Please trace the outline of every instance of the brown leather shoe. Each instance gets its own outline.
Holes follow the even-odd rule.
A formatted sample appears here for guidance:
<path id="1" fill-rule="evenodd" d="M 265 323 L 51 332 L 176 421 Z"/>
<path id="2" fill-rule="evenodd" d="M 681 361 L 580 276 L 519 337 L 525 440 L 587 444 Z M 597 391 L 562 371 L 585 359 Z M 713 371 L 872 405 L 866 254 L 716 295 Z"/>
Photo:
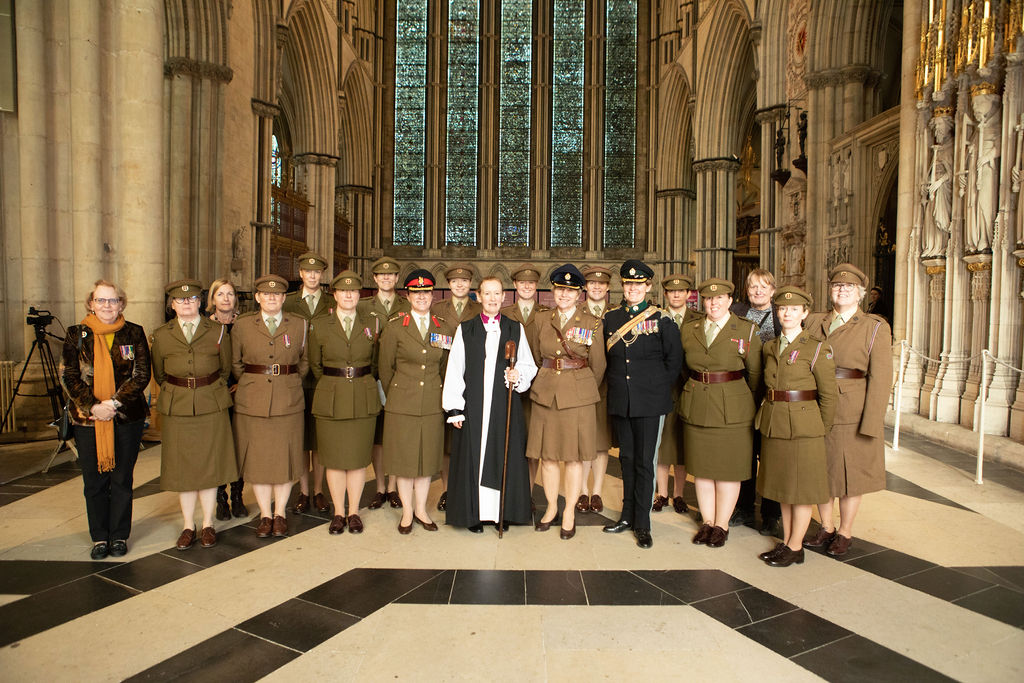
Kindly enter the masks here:
<path id="1" fill-rule="evenodd" d="M 782 549 L 786 547 L 785 543 L 777 543 L 775 547 L 769 551 L 763 552 L 758 555 L 759 560 L 766 561 L 772 558 L 776 555 L 781 552 Z"/>
<path id="2" fill-rule="evenodd" d="M 656 495 L 652 505 L 652 512 L 659 512 L 667 505 L 669 501 L 667 497 L 658 495 Z"/>
<path id="3" fill-rule="evenodd" d="M 437 506 L 437 511 L 446 511 L 447 503 L 447 491 L 444 491 L 441 495 L 438 501 Z"/>
<path id="4" fill-rule="evenodd" d="M 310 499 L 308 495 L 302 494 L 300 493 L 297 499 L 297 501 L 292 511 L 297 514 L 301 514 L 310 511 Z"/>
<path id="5" fill-rule="evenodd" d="M 215 546 L 217 543 L 217 536 L 214 527 L 204 527 L 200 532 L 200 539 L 201 547 L 208 548 Z"/>
<path id="6" fill-rule="evenodd" d="M 339 515 L 334 515 L 329 525 L 328 531 L 330 535 L 338 535 L 343 533 L 346 525 L 346 517 Z"/>
<path id="7" fill-rule="evenodd" d="M 361 519 L 358 514 L 354 514 L 347 517 L 347 522 L 349 529 L 351 533 L 362 533 L 364 528 Z"/>
<path id="8" fill-rule="evenodd" d="M 438 525 L 432 521 L 428 523 L 420 519 L 414 515 L 413 521 L 423 527 L 427 531 L 438 531 Z"/>
<path id="9" fill-rule="evenodd" d="M 260 538 L 266 538 L 271 535 L 273 527 L 273 520 L 269 517 L 262 517 L 256 529 L 256 535 Z"/>
<path id="10" fill-rule="evenodd" d="M 831 556 L 836 557 L 840 557 L 846 554 L 852 544 L 852 537 L 846 537 L 837 533 L 834 539 L 830 544 L 826 552 Z"/>
<path id="11" fill-rule="evenodd" d="M 272 534 L 276 537 L 283 537 L 288 535 L 288 526 L 286 518 L 277 514 L 273 520 L 273 527 Z"/>
<path id="12" fill-rule="evenodd" d="M 391 508 L 396 509 L 401 509 L 403 506 L 398 491 L 393 491 L 387 494 L 389 502 Z"/>
<path id="13" fill-rule="evenodd" d="M 317 493 L 314 497 L 313 505 L 317 510 L 318 512 L 325 513 L 330 510 L 330 505 L 327 500 L 323 493 Z"/>
<path id="14" fill-rule="evenodd" d="M 189 549 L 194 543 L 196 539 L 196 532 L 194 528 L 184 529 L 178 538 L 176 544 L 176 550 L 183 551 Z"/>
<path id="15" fill-rule="evenodd" d="M 591 512 L 599 513 L 603 512 L 603 502 L 600 495 L 592 495 L 590 498 L 589 504 Z"/>
<path id="16" fill-rule="evenodd" d="M 538 521 L 535 525 L 535 531 L 543 532 L 549 530 L 554 520 L 546 522 L 542 521 Z"/>
<path id="17" fill-rule="evenodd" d="M 783 545 L 782 550 L 774 556 L 767 559 L 766 564 L 775 567 L 787 567 L 793 564 L 803 564 L 805 557 L 805 553 L 802 547 L 799 551 L 794 551 L 787 546 Z"/>
<path id="18" fill-rule="evenodd" d="M 827 548 L 835 538 L 837 534 L 837 530 L 827 531 L 824 527 L 820 527 L 817 533 L 812 539 L 804 540 L 802 544 L 804 548 L 813 548 L 811 549 Z"/>
<path id="19" fill-rule="evenodd" d="M 679 514 L 687 514 L 689 509 L 687 504 L 682 496 L 677 496 L 672 499 L 672 503 L 674 511 Z"/>
<path id="20" fill-rule="evenodd" d="M 412 523 L 406 526 L 402 526 L 401 521 L 398 526 L 398 530 L 399 534 L 406 535 L 411 534 L 412 530 Z"/>
<path id="21" fill-rule="evenodd" d="M 585 495 L 580 495 L 575 505 L 575 509 L 580 512 L 590 512 L 589 496 Z"/>
<path id="22" fill-rule="evenodd" d="M 388 500 L 388 494 L 381 492 L 376 492 L 372 500 L 368 505 L 368 509 L 375 510 L 381 508 L 386 500 Z"/>
<path id="23" fill-rule="evenodd" d="M 718 526 L 714 526 L 707 541 L 707 546 L 716 548 L 724 546 L 727 540 L 729 533 L 730 532 Z"/>
<path id="24" fill-rule="evenodd" d="M 712 526 L 707 523 L 703 524 L 695 535 L 692 540 L 693 544 L 707 544 L 712 532 Z"/>
<path id="25" fill-rule="evenodd" d="M 572 539 L 575 535 L 576 531 L 576 526 L 574 522 L 572 529 L 568 529 L 560 528 L 560 538 L 563 540 L 568 540 Z"/>

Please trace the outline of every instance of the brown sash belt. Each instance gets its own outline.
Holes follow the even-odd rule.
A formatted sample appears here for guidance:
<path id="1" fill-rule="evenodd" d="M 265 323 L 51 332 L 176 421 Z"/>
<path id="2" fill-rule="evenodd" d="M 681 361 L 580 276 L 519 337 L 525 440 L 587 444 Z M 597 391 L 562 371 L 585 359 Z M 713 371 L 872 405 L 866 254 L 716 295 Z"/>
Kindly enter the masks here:
<path id="1" fill-rule="evenodd" d="M 370 374 L 371 370 L 371 366 L 353 367 L 332 367 L 324 366 L 322 369 L 324 375 L 337 377 L 350 378 L 355 378 Z"/>
<path id="2" fill-rule="evenodd" d="M 574 359 L 566 358 L 548 359 L 546 358 L 542 360 L 542 367 L 547 368 L 552 368 L 558 370 L 580 369 L 588 366 L 588 361 L 585 359 Z"/>
<path id="3" fill-rule="evenodd" d="M 724 371 L 720 372 L 702 371 L 696 371 L 690 370 L 690 378 L 705 384 L 711 384 L 728 382 L 743 379 L 745 376 L 743 371 Z"/>
<path id="4" fill-rule="evenodd" d="M 277 375 L 285 375 L 298 373 L 298 365 L 282 365 L 280 364 L 266 365 L 244 364 L 244 372 L 252 374 Z"/>
<path id="5" fill-rule="evenodd" d="M 221 377 L 219 370 L 205 377 L 179 377 L 168 375 L 165 377 L 165 381 L 170 384 L 176 386 L 190 388 L 195 388 L 210 385 Z"/>
<path id="6" fill-rule="evenodd" d="M 835 375 L 837 379 L 858 379 L 866 377 L 866 373 L 862 370 L 837 367 L 835 369 Z"/>
<path id="7" fill-rule="evenodd" d="M 768 389 L 766 393 L 766 399 L 770 401 L 792 402 L 807 401 L 811 401 L 816 400 L 818 395 L 816 390 L 793 390 L 785 391 Z"/>

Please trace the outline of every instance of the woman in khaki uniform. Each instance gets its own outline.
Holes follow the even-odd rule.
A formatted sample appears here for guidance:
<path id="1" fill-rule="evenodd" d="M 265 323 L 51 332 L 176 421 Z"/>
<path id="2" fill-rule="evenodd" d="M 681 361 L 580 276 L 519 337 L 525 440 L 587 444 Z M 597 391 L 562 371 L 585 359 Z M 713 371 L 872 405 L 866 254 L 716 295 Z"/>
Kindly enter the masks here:
<path id="1" fill-rule="evenodd" d="M 217 540 L 213 524 L 217 487 L 223 482 L 237 480 L 237 467 L 228 409 L 232 403 L 226 382 L 231 370 L 231 340 L 224 326 L 199 315 L 201 283 L 194 280 L 180 280 L 167 285 L 166 292 L 176 317 L 156 330 L 152 336 L 151 351 L 154 380 L 161 386 L 156 410 L 161 414 L 161 489 L 168 491 L 177 491 L 185 525 L 176 543 L 177 550 L 187 550 L 195 543 L 197 536 L 193 512 L 198 497 L 204 518 L 198 538 L 204 548 L 215 546 Z"/>
<path id="2" fill-rule="evenodd" d="M 303 446 L 304 410 L 302 378 L 307 371 L 307 323 L 302 317 L 282 312 L 288 282 L 276 275 L 267 275 L 257 279 L 255 297 L 260 310 L 237 319 L 232 331 L 233 373 L 238 380 L 235 396 L 235 443 L 239 466 L 245 479 L 252 483 L 261 518 L 255 534 L 261 538 L 287 535 L 286 506 L 294 483 L 309 466 Z"/>
<path id="3" fill-rule="evenodd" d="M 601 495 L 608 466 L 609 450 L 613 444 L 613 432 L 608 407 L 608 387 L 606 378 L 599 383 L 600 402 L 595 406 L 597 425 L 595 440 L 596 454 L 594 460 L 582 462 L 581 493 L 575 505 L 577 511 L 602 513 L 604 509 Z M 608 310 L 607 296 L 612 275 L 610 269 L 600 266 L 590 266 L 582 271 L 585 281 L 585 309 L 601 321 Z M 591 474 L 593 474 L 593 488 L 588 487 Z"/>
<path id="4" fill-rule="evenodd" d="M 445 332 L 444 321 L 429 312 L 434 284 L 433 275 L 428 271 L 422 269 L 411 272 L 405 283 L 411 307 L 411 312 L 401 314 L 389 321 L 380 338 L 379 376 L 386 395 L 383 451 L 385 468 L 388 473 L 396 475 L 398 491 L 402 504 L 402 518 L 397 530 L 402 534 L 410 534 L 414 520 L 426 530 L 435 532 L 438 528 L 426 512 L 426 502 L 432 476 L 440 471 L 442 464 L 445 419 L 442 410 L 441 399 L 445 361 L 453 339 Z"/>
<path id="5" fill-rule="evenodd" d="M 538 314 L 538 346 L 534 351 L 540 369 L 533 383 L 530 396 L 534 404 L 527 441 L 527 457 L 540 458 L 547 509 L 535 529 L 539 531 L 547 531 L 556 517 L 561 463 L 565 466 L 565 506 L 560 537 L 567 540 L 575 535 L 575 507 L 582 485 L 582 462 L 596 456 L 596 405 L 600 400 L 599 385 L 604 375 L 606 364 L 601 321 L 577 306 L 580 292 L 584 285 L 584 277 L 575 266 L 567 264 L 553 270 L 551 280 L 556 309 Z"/>
<path id="6" fill-rule="evenodd" d="M 706 319 L 684 324 L 681 334 L 685 363 L 689 375 L 679 399 L 677 411 L 684 423 L 684 457 L 687 471 L 694 476 L 698 503 L 704 523 L 693 539 L 694 543 L 720 548 L 727 541 L 729 521 L 740 493 L 740 482 L 749 476 L 753 439 L 753 420 L 755 412 L 755 396 L 760 388 L 762 371 L 761 342 L 756 325 L 729 312 L 733 287 L 731 282 L 715 278 L 703 281 L 698 289 L 704 303 Z"/>
<path id="7" fill-rule="evenodd" d="M 833 427 L 825 439 L 831 500 L 819 507 L 821 527 L 817 535 L 805 543 L 805 547 L 824 548 L 832 556 L 844 556 L 852 542 L 852 528 L 863 494 L 885 489 L 884 419 L 892 382 L 891 329 L 882 317 L 862 312 L 859 304 L 865 297 L 868 281 L 866 275 L 852 264 L 838 264 L 829 274 L 832 312 L 808 317 L 806 328 L 824 337 L 832 347 L 839 393 Z M 833 522 L 834 500 L 839 497 L 840 524 L 837 531 Z"/>
<path id="8" fill-rule="evenodd" d="M 363 527 L 358 511 L 367 468 L 370 462 L 377 415 L 381 409 L 375 376 L 377 372 L 377 326 L 373 315 L 356 312 L 362 280 L 354 271 L 346 270 L 335 277 L 331 284 L 336 307 L 332 316 L 319 319 L 310 334 L 309 359 L 311 371 L 317 382 L 312 401 L 312 412 L 315 417 L 320 460 L 326 469 L 326 477 L 334 505 L 334 515 L 328 529 L 330 534 L 341 534 L 347 524 L 352 533 L 362 533 Z M 348 495 L 348 515 L 344 515 L 346 491 Z"/>
<path id="9" fill-rule="evenodd" d="M 769 341 L 763 348 L 765 398 L 755 419 L 755 425 L 762 435 L 757 490 L 762 496 L 780 502 L 784 539 L 773 550 L 758 555 L 769 565 L 782 567 L 804 562 L 803 541 L 810 521 L 813 505 L 827 499 L 829 494 L 824 438 L 831 427 L 837 393 L 831 349 L 815 332 L 802 330 L 802 321 L 807 318 L 812 297 L 799 288 L 787 286 L 777 289 L 773 299 L 781 326 L 780 336 Z"/>

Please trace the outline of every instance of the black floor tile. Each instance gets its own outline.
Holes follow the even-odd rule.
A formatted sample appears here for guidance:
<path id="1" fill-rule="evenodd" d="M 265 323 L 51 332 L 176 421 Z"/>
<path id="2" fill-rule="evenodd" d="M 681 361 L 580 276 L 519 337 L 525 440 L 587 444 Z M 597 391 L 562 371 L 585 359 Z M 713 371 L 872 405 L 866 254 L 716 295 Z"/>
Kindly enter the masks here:
<path id="1" fill-rule="evenodd" d="M 118 602 L 138 593 L 91 575 L 35 594 L 0 607 L 0 646 L 4 646 Z"/>
<path id="2" fill-rule="evenodd" d="M 897 582 L 941 599 L 951 601 L 977 592 L 992 586 L 991 582 L 967 575 L 952 569 L 939 566 L 901 578 Z"/>
<path id="3" fill-rule="evenodd" d="M 753 622 L 775 617 L 797 609 L 795 605 L 755 587 L 749 587 L 738 591 L 736 594 Z"/>
<path id="4" fill-rule="evenodd" d="M 888 681 L 896 682 L 911 681 L 938 681 L 953 680 L 932 669 L 859 635 L 855 634 L 793 658 L 794 662 L 827 680 L 838 683 L 858 683 L 862 681 L 877 683 Z"/>
<path id="5" fill-rule="evenodd" d="M 153 666 L 126 680 L 131 681 L 168 681 L 177 680 L 221 682 L 228 681 L 240 683 L 257 680 L 279 668 L 301 654 L 234 629 L 229 629 Z"/>
<path id="6" fill-rule="evenodd" d="M 439 574 L 442 570 L 398 569 L 367 569 L 362 568 L 351 570 L 298 596 L 299 598 L 359 617 L 365 617 L 422 585 Z"/>
<path id="7" fill-rule="evenodd" d="M 1024 628 L 1024 593 L 1017 592 L 1000 585 L 997 585 L 978 593 L 954 600 L 954 604 L 1018 628 Z"/>
<path id="8" fill-rule="evenodd" d="M 839 558 L 834 558 L 840 561 L 849 563 L 851 561 L 867 557 L 889 549 L 885 547 L 856 537 L 854 537 L 853 542 L 847 553 L 843 556 Z M 824 549 L 817 551 L 822 554 L 826 554 Z"/>
<path id="9" fill-rule="evenodd" d="M 152 495 L 154 495 L 162 492 L 160 485 L 160 477 L 155 477 L 157 478 L 142 483 L 136 482 L 133 491 L 133 498 L 138 499 Z"/>
<path id="10" fill-rule="evenodd" d="M 0 562 L 0 594 L 32 594 L 111 568 L 109 564 L 91 561 L 58 561 L 12 560 Z"/>
<path id="11" fill-rule="evenodd" d="M 254 528 L 247 525 L 241 525 L 218 532 L 218 544 L 211 548 L 201 548 L 198 544 L 188 551 L 184 552 L 178 551 L 172 547 L 162 553 L 165 555 L 207 568 L 238 557 L 248 552 L 259 549 L 283 539 L 274 538 L 260 539 L 256 537 Z M 167 539 L 169 544 L 174 544 L 176 537 Z"/>
<path id="12" fill-rule="evenodd" d="M 886 474 L 886 490 L 931 502 L 935 502 L 962 510 L 970 510 L 962 505 L 900 477 L 887 471 Z"/>
<path id="13" fill-rule="evenodd" d="M 746 588 L 748 584 L 719 570 L 640 570 L 633 573 L 686 603 L 690 603 Z"/>
<path id="14" fill-rule="evenodd" d="M 6 505 L 22 499 L 31 494 L 27 493 L 15 493 L 0 491 L 0 506 Z"/>
<path id="15" fill-rule="evenodd" d="M 611 570 L 581 571 L 589 605 L 676 605 L 683 604 L 681 600 L 652 585 L 631 572 Z"/>
<path id="16" fill-rule="evenodd" d="M 394 602 L 409 604 L 430 604 L 441 605 L 449 603 L 456 570 L 446 570 L 399 598 Z"/>
<path id="17" fill-rule="evenodd" d="M 169 554 L 157 553 L 103 571 L 102 576 L 140 591 L 147 591 L 200 571 L 203 567 L 187 561 L 186 555 L 202 552 L 198 545 L 184 553 L 172 551 L 181 558 Z"/>
<path id="18" fill-rule="evenodd" d="M 586 605 L 587 601 L 580 572 L 573 570 L 526 570 L 526 604 L 535 605 Z"/>
<path id="19" fill-rule="evenodd" d="M 751 623 L 752 619 L 736 593 L 728 593 L 716 597 L 692 603 L 692 607 L 731 628 L 737 628 Z"/>
<path id="20" fill-rule="evenodd" d="M 525 605 L 525 579 L 523 570 L 456 570 L 450 601 L 453 604 L 496 605 Z"/>
<path id="21" fill-rule="evenodd" d="M 848 630 L 802 609 L 798 609 L 787 613 L 738 628 L 737 631 L 784 657 L 791 657 L 834 641 L 851 634 Z"/>
<path id="22" fill-rule="evenodd" d="M 291 599 L 247 620 L 236 626 L 237 629 L 283 646 L 304 652 L 309 650 L 358 622 L 358 618 L 315 604 L 303 600 Z"/>
<path id="23" fill-rule="evenodd" d="M 898 551 L 890 550 L 884 550 L 868 556 L 849 560 L 847 564 L 875 574 L 883 578 L 894 580 L 937 566 L 934 564 Z"/>
<path id="24" fill-rule="evenodd" d="M 1009 588 L 1015 588 L 1020 591 L 1024 592 L 1024 566 L 991 566 L 986 568 L 1003 579 L 1004 584 Z"/>

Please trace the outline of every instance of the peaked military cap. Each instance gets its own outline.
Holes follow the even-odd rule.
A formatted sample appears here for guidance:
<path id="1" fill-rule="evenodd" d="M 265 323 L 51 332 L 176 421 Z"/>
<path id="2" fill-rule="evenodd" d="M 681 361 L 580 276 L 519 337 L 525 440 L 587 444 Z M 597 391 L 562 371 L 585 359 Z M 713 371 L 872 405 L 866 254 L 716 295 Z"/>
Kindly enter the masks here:
<path id="1" fill-rule="evenodd" d="M 298 266 L 300 270 L 317 270 L 324 271 L 327 267 L 327 263 L 324 258 L 313 252 L 305 252 L 298 257 Z"/>
<path id="2" fill-rule="evenodd" d="M 450 266 L 445 272 L 445 276 L 448 281 L 458 278 L 473 279 L 475 271 L 471 265 L 462 263 L 458 263 Z"/>
<path id="3" fill-rule="evenodd" d="M 650 280 L 654 277 L 654 272 L 648 265 L 641 261 L 636 259 L 631 259 L 624 262 L 620 269 L 620 277 L 623 282 L 646 282 Z"/>
<path id="4" fill-rule="evenodd" d="M 254 285 L 256 292 L 286 294 L 288 287 L 288 283 L 283 277 L 274 274 L 270 274 L 261 277 L 255 281 Z"/>
<path id="5" fill-rule="evenodd" d="M 185 298 L 194 296 L 198 297 L 201 296 L 202 285 L 198 280 L 192 279 L 182 279 L 166 284 L 165 291 L 167 295 L 173 298 Z"/>
<path id="6" fill-rule="evenodd" d="M 383 274 L 392 273 L 397 275 L 400 269 L 399 264 L 391 257 L 386 256 L 378 259 L 372 264 L 371 269 L 373 274 Z"/>
<path id="7" fill-rule="evenodd" d="M 798 287 L 789 285 L 777 289 L 773 297 L 773 303 L 777 306 L 790 306 L 801 305 L 809 307 L 813 306 L 813 298 L 809 293 Z"/>
<path id="8" fill-rule="evenodd" d="M 429 271 L 424 269 L 416 269 L 408 275 L 404 284 L 405 288 L 410 291 L 432 291 L 435 283 L 433 274 Z"/>
<path id="9" fill-rule="evenodd" d="M 335 290 L 359 290 L 362 286 L 362 281 L 359 275 L 355 272 L 351 270 L 345 270 L 338 274 L 331 282 L 331 288 Z"/>
<path id="10" fill-rule="evenodd" d="M 829 273 L 829 283 L 850 283 L 865 287 L 868 285 L 868 278 L 864 272 L 852 264 L 848 263 L 843 263 L 835 266 Z"/>
<path id="11" fill-rule="evenodd" d="M 671 274 L 662 281 L 662 288 L 667 291 L 682 290 L 691 290 L 695 289 L 693 278 L 691 276 L 683 274 Z"/>
<path id="12" fill-rule="evenodd" d="M 586 282 L 596 281 L 597 282 L 610 283 L 612 276 L 612 272 L 607 268 L 600 266 L 589 266 L 583 270 L 582 273 Z"/>
<path id="13" fill-rule="evenodd" d="M 569 264 L 565 264 L 555 269 L 550 276 L 551 285 L 575 289 L 582 289 L 585 284 L 585 278 L 575 265 Z"/>
<path id="14" fill-rule="evenodd" d="M 540 273 L 532 263 L 519 264 L 511 274 L 513 281 L 536 282 L 540 280 Z"/>
<path id="15" fill-rule="evenodd" d="M 732 282 L 718 278 L 710 278 L 700 283 L 698 289 L 701 297 L 707 298 L 725 294 L 731 295 L 734 290 L 734 286 Z"/>

